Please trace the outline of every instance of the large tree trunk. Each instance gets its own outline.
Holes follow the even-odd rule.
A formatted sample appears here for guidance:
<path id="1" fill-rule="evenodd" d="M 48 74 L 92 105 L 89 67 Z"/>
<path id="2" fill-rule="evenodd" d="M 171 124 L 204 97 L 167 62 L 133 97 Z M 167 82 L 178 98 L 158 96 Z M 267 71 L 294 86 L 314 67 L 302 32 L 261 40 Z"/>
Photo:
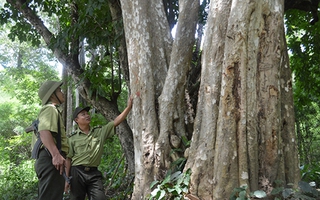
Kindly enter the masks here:
<path id="1" fill-rule="evenodd" d="M 170 139 L 174 138 L 178 138 L 185 135 L 184 118 L 185 110 L 184 106 L 185 86 L 187 72 L 191 62 L 192 48 L 194 41 L 195 27 L 197 20 L 199 0 L 187 0 L 179 2 L 180 10 L 179 19 L 176 37 L 172 47 L 172 40 L 162 1 L 148 0 L 121 1 L 121 3 L 127 44 L 130 75 L 130 85 L 132 93 L 138 94 L 134 102 L 132 113 L 133 113 L 132 124 L 135 147 L 135 180 L 134 193 L 132 199 L 143 199 L 150 194 L 150 186 L 151 182 L 157 179 L 162 179 L 170 167 L 172 160 L 170 156 L 171 146 Z"/>
<path id="2" fill-rule="evenodd" d="M 192 172 L 190 192 L 202 199 L 228 199 L 233 189 L 246 184 L 251 191 L 263 189 L 270 194 L 274 180 L 283 180 L 284 184 L 297 182 L 299 178 L 297 152 L 295 147 L 294 124 L 291 77 L 284 37 L 283 10 L 283 0 L 246 1 L 216 0 L 211 3 L 203 50 L 201 82 L 195 126 L 188 160 L 185 169 L 191 168 Z M 141 94 L 134 104 L 133 115 L 133 124 L 135 147 L 136 176 L 133 199 L 142 199 L 150 192 L 149 187 L 152 180 L 161 179 L 172 161 L 168 154 L 172 147 L 171 137 L 185 135 L 182 119 L 184 111 L 182 100 L 185 68 L 175 66 L 176 62 L 188 65 L 187 53 L 180 54 L 176 50 L 185 48 L 182 42 L 175 40 L 169 65 L 170 39 L 161 4 L 157 5 L 152 1 L 132 1 L 122 3 L 123 16 L 127 42 L 130 71 L 131 90 Z M 184 18 L 181 10 L 178 24 L 191 19 Z M 191 2 L 182 1 L 187 4 L 179 2 L 182 9 L 186 4 L 192 9 Z M 186 61 L 179 62 L 177 56 Z M 193 10 L 188 10 L 191 16 Z"/>
<path id="3" fill-rule="evenodd" d="M 166 17 L 161 7 L 157 7 L 154 1 L 144 0 L 135 0 L 131 1 L 121 1 L 126 39 L 128 55 L 130 75 L 130 86 L 132 94 L 137 94 L 134 103 L 132 111 L 132 126 L 134 142 L 135 162 L 135 170 L 134 193 L 131 199 L 143 199 L 143 197 L 150 193 L 148 185 L 154 180 L 154 161 L 155 142 L 159 134 L 159 128 L 157 112 L 158 112 L 158 98 L 161 93 L 167 72 L 168 64 L 170 59 L 171 43 L 171 39 L 169 35 L 169 27 L 161 20 Z M 149 16 L 155 13 L 159 13 L 158 19 L 154 16 Z M 159 40 L 154 40 L 156 38 Z"/>
<path id="4" fill-rule="evenodd" d="M 283 1 L 279 0 L 244 1 L 232 0 L 217 0 L 211 2 L 203 50 L 202 71 L 198 106 L 189 158 L 186 168 L 192 168 L 191 187 L 191 193 L 203 199 L 228 199 L 233 189 L 237 187 L 247 185 L 250 191 L 263 189 L 270 194 L 274 180 L 282 180 L 284 184 L 295 183 L 299 180 L 299 172 L 294 130 L 294 118 L 292 92 L 291 72 L 289 66 L 284 34 L 283 10 Z"/>

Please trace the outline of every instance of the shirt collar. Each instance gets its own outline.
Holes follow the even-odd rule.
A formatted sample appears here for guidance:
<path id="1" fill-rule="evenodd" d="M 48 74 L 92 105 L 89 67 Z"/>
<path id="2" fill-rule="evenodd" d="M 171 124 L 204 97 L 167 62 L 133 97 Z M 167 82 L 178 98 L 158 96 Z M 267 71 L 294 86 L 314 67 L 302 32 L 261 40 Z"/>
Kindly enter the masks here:
<path id="1" fill-rule="evenodd" d="M 78 127 L 80 126 L 76 125 L 76 128 L 74 132 L 77 134 L 84 133 L 82 134 L 86 134 Z M 89 133 L 89 135 L 92 129 L 90 125 Z"/>

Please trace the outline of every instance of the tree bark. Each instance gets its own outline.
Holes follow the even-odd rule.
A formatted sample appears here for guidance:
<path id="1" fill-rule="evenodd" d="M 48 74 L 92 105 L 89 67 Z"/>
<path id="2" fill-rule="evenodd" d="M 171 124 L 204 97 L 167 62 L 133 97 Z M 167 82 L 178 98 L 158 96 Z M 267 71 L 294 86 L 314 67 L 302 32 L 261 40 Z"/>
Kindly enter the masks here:
<path id="1" fill-rule="evenodd" d="M 183 156 L 171 151 L 177 149 L 183 149 L 180 141 L 182 137 L 187 137 L 187 133 L 185 125 L 186 108 L 185 95 L 187 75 L 188 71 L 190 68 L 192 57 L 192 49 L 195 44 L 194 34 L 195 34 L 199 6 L 199 2 L 194 0 L 185 0 L 180 3 L 179 18 L 172 50 L 171 55 L 170 65 L 161 96 L 159 98 L 159 114 L 160 134 L 157 140 L 155 150 L 156 152 L 155 157 L 156 159 L 155 166 L 161 166 L 156 168 L 157 170 L 162 169 L 168 169 L 173 168 L 172 162 Z M 162 178 L 164 178 L 160 171 L 156 171 L 156 174 Z"/>
<path id="2" fill-rule="evenodd" d="M 133 94 L 138 94 L 134 101 L 132 112 L 132 121 L 134 142 L 135 162 L 135 174 L 134 193 L 131 199 L 141 199 L 150 193 L 149 185 L 155 179 L 154 174 L 155 167 L 154 164 L 155 142 L 159 134 L 159 127 L 157 114 L 159 110 L 158 99 L 161 93 L 166 76 L 170 58 L 171 46 L 172 41 L 167 23 L 164 20 L 166 14 L 162 11 L 163 6 L 158 6 L 155 1 L 145 0 L 134 0 L 132 1 L 121 1 L 128 54 L 130 77 L 130 87 Z"/>
<path id="3" fill-rule="evenodd" d="M 191 193 L 203 199 L 228 199 L 233 189 L 237 187 L 247 185 L 250 192 L 263 188 L 269 195 L 275 180 L 282 180 L 284 184 L 295 183 L 299 180 L 299 172 L 294 130 L 294 121 L 291 75 L 285 43 L 283 17 L 284 10 L 283 1 L 277 0 L 247 1 L 227 0 L 216 0 L 211 2 L 203 50 L 202 72 L 198 106 L 189 158 L 186 168 L 192 168 L 191 187 Z"/>
<path id="4" fill-rule="evenodd" d="M 179 2 L 180 10 L 180 14 L 176 37 L 172 47 L 172 39 L 168 23 L 162 2 L 151 0 L 135 0 L 131 1 L 121 1 L 122 10 L 127 44 L 130 75 L 130 87 L 133 94 L 139 94 L 134 103 L 132 112 L 133 114 L 132 122 L 135 148 L 135 182 L 134 191 L 132 199 L 142 199 L 147 197 L 150 193 L 150 185 L 153 180 L 161 180 L 171 166 L 172 159 L 170 156 L 171 145 L 170 140 L 173 137 L 180 137 L 185 135 L 184 119 L 185 113 L 184 103 L 185 93 L 186 75 L 190 65 L 194 40 L 195 28 L 197 20 L 199 2 L 195 0 L 191 0 Z"/>

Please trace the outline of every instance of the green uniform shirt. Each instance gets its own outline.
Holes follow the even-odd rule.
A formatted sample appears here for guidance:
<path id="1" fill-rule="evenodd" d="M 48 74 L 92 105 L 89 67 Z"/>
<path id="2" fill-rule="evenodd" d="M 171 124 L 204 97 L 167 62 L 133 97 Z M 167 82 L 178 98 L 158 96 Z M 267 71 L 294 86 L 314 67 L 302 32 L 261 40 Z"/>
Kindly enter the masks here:
<path id="1" fill-rule="evenodd" d="M 55 138 L 58 133 L 58 115 L 61 115 L 59 116 L 60 122 L 61 144 L 61 151 L 65 152 L 67 155 L 69 148 L 69 146 L 67 140 L 64 123 L 61 114 L 62 107 L 57 107 L 50 103 L 43 106 L 40 111 L 38 117 L 39 120 L 38 131 L 47 130 L 49 130 L 52 134 L 55 142 L 56 144 L 56 142 Z"/>
<path id="2" fill-rule="evenodd" d="M 88 135 L 83 132 L 78 128 L 74 131 L 68 139 L 69 146 L 70 146 L 68 155 L 66 156 L 72 159 L 72 166 L 82 165 L 84 166 L 97 167 L 100 163 L 103 152 L 103 146 L 107 138 L 112 137 L 115 133 L 114 122 L 110 122 L 106 125 L 102 126 L 98 126 L 91 128 L 91 126 Z"/>

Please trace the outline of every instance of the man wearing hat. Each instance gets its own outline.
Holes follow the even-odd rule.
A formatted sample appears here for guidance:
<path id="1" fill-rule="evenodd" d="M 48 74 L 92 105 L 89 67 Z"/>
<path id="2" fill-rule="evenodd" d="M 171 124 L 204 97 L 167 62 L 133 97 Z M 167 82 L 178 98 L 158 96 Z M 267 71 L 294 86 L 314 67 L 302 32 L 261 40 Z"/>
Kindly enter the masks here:
<path id="1" fill-rule="evenodd" d="M 38 92 L 39 97 L 42 102 L 42 107 L 38 115 L 39 122 L 38 127 L 39 136 L 43 144 L 39 151 L 35 164 L 35 169 L 39 182 L 38 200 L 59 200 L 63 199 L 63 195 L 65 183 L 65 179 L 62 175 L 65 168 L 65 157 L 69 149 L 62 116 L 61 114 L 62 110 L 60 106 L 64 101 L 64 95 L 61 91 L 62 82 L 54 81 L 49 81 L 43 82 Z"/>
<path id="2" fill-rule="evenodd" d="M 103 152 L 103 147 L 106 140 L 108 138 L 115 134 L 115 127 L 125 120 L 132 107 L 133 100 L 130 96 L 127 106 L 122 113 L 106 125 L 102 126 L 91 127 L 90 124 L 91 119 L 89 113 L 90 107 L 83 108 L 79 107 L 76 108 L 73 114 L 73 118 L 77 125 L 76 129 L 68 139 L 69 147 L 69 152 L 67 156 L 67 171 L 69 170 L 71 161 L 71 174 L 72 178 L 71 181 L 70 200 L 84 200 L 87 194 L 89 200 L 105 200 L 106 198 L 104 191 L 102 180 L 102 174 L 97 168 L 100 163 Z"/>

